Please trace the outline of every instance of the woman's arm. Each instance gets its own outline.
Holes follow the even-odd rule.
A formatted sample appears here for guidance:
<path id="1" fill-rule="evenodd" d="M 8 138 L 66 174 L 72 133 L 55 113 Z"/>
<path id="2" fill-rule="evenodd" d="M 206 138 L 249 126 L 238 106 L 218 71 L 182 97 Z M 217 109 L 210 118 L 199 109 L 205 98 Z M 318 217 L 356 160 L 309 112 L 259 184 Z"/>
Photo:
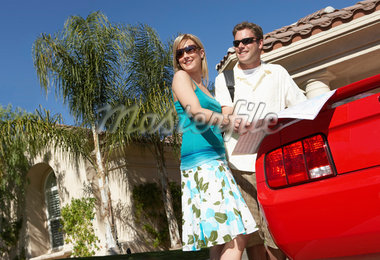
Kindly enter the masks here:
<path id="1" fill-rule="evenodd" d="M 217 113 L 208 109 L 202 108 L 196 95 L 194 91 L 193 84 L 191 79 L 187 72 L 181 70 L 176 72 L 173 78 L 172 87 L 173 94 L 174 100 L 178 100 L 180 103 L 193 118 L 205 120 L 205 123 L 210 123 L 215 125 L 220 123 L 223 127 L 229 123 L 228 116 L 223 116 L 223 114 Z"/>

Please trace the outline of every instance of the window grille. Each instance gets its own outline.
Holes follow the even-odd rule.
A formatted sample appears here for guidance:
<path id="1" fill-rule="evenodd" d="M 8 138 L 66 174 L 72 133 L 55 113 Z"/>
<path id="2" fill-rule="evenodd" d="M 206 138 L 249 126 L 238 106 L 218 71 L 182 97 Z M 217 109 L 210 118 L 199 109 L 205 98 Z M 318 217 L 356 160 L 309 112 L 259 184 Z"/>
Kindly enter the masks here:
<path id="1" fill-rule="evenodd" d="M 61 230 L 61 225 L 60 220 L 61 216 L 59 196 L 57 183 L 55 175 L 52 171 L 48 176 L 46 181 L 45 190 L 45 195 L 47 208 L 48 222 L 49 229 L 50 233 L 50 237 L 52 248 L 56 248 L 64 244 L 63 234 Z"/>

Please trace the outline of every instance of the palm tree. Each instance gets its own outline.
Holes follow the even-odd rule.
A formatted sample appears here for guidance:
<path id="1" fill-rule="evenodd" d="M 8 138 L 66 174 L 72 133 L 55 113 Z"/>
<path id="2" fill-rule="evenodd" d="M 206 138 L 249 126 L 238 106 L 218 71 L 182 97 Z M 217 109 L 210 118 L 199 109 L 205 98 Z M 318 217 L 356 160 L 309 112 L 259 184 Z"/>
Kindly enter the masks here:
<path id="1" fill-rule="evenodd" d="M 81 128 L 69 128 L 62 126 L 61 122 L 60 115 L 52 115 L 47 111 L 42 109 L 38 110 L 34 114 L 28 113 L 20 109 L 13 110 L 11 106 L 4 108 L 0 106 L 0 258 L 3 259 L 9 258 L 10 254 L 17 254 L 19 232 L 22 226 L 22 213 L 24 208 L 25 190 L 27 182 L 26 175 L 31 166 L 31 162 L 33 158 L 44 151 L 44 148 L 51 148 L 60 149 L 64 151 L 71 151 L 70 155 L 74 156 L 76 160 L 81 155 L 89 154 L 88 146 L 81 143 L 88 138 L 87 131 Z"/>
<path id="2" fill-rule="evenodd" d="M 146 128 L 146 136 L 152 144 L 153 149 L 151 151 L 156 159 L 157 168 L 161 186 L 165 210 L 169 228 L 169 234 L 172 248 L 177 248 L 181 246 L 181 240 L 179 234 L 179 229 L 177 221 L 174 214 L 173 204 L 168 182 L 168 176 L 164 152 L 167 145 L 178 146 L 178 135 L 175 130 L 175 118 L 173 102 L 170 97 L 170 91 L 167 87 L 163 91 L 159 91 L 157 87 L 153 87 L 143 105 L 143 117 L 141 118 L 145 124 Z M 155 115 L 154 118 L 150 117 L 145 117 L 146 114 L 151 115 Z"/>
<path id="3" fill-rule="evenodd" d="M 179 232 L 178 224 L 174 214 L 172 199 L 168 183 L 168 176 L 164 153 L 165 146 L 169 143 L 176 148 L 178 144 L 177 134 L 175 130 L 173 108 L 174 108 L 169 88 L 173 74 L 171 54 L 171 42 L 164 44 L 161 41 L 155 30 L 148 26 L 142 24 L 135 26 L 128 26 L 131 38 L 131 43 L 130 48 L 126 50 L 127 62 L 125 65 L 128 76 L 126 80 L 126 92 L 119 96 L 118 102 L 128 107 L 132 104 L 138 104 L 139 109 L 136 112 L 136 118 L 134 126 L 135 131 L 131 131 L 131 125 L 130 118 L 125 118 L 121 120 L 119 126 L 110 139 L 113 143 L 126 143 L 132 139 L 147 142 L 151 144 L 150 149 L 156 160 L 166 215 L 169 227 L 169 234 L 172 248 L 180 247 L 181 243 Z"/>
<path id="4" fill-rule="evenodd" d="M 128 89 L 132 96 L 138 96 L 144 99 L 152 92 L 154 87 L 158 86 L 162 91 L 166 86 L 170 86 L 173 74 L 171 52 L 172 40 L 166 43 L 163 43 L 154 29 L 147 25 L 141 24 L 134 26 L 128 26 L 127 29 L 129 31 L 130 39 L 130 47 L 126 51 L 126 55 L 128 58 L 128 62 L 124 64 L 128 73 L 127 83 Z"/>
<path id="5" fill-rule="evenodd" d="M 72 16 L 68 18 L 62 31 L 54 35 L 44 34 L 37 38 L 33 46 L 34 64 L 42 88 L 47 92 L 53 83 L 56 94 L 62 98 L 64 103 L 68 105 L 70 113 L 78 124 L 91 129 L 93 139 L 95 158 L 94 165 L 97 173 L 101 197 L 101 212 L 105 220 L 106 244 L 107 249 L 116 248 L 116 230 L 113 225 L 110 191 L 109 192 L 106 164 L 101 148 L 96 124 L 97 120 L 97 113 L 116 93 L 122 78 L 123 51 L 128 43 L 128 36 L 125 30 L 118 26 L 112 25 L 102 13 L 96 12 L 91 14 L 85 19 L 78 16 Z"/>

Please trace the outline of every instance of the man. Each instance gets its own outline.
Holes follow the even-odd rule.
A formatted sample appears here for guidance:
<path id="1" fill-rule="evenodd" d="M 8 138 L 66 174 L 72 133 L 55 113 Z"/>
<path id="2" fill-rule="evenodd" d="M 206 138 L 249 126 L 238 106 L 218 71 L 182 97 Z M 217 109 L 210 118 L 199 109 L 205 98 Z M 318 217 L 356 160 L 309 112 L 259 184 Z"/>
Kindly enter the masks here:
<path id="1" fill-rule="evenodd" d="M 255 112 L 255 109 L 261 110 L 261 119 L 268 113 L 273 112 L 277 112 L 307 99 L 292 79 L 289 74 L 282 66 L 273 64 L 265 64 L 260 59 L 263 46 L 263 33 L 261 27 L 255 24 L 247 22 L 243 22 L 234 26 L 233 33 L 234 39 L 233 44 L 238 60 L 233 70 L 234 78 L 234 97 L 232 101 L 231 94 L 226 85 L 225 77 L 223 73 L 219 74 L 215 81 L 215 97 L 221 104 L 223 114 L 251 114 Z M 259 227 L 259 231 L 252 234 L 250 240 L 247 246 L 247 254 L 250 259 L 266 259 L 266 254 L 271 259 L 285 259 L 285 255 L 275 244 L 268 230 L 258 207 L 256 186 L 255 167 L 256 154 L 238 155 L 231 155 L 239 135 L 235 132 L 232 136 L 226 135 L 225 140 L 229 164 L 245 200 L 251 211 Z M 234 106 L 239 100 L 244 102 L 239 102 L 239 109 L 236 105 L 234 112 Z M 238 128 L 242 126 L 237 126 L 235 121 L 235 127 Z"/>

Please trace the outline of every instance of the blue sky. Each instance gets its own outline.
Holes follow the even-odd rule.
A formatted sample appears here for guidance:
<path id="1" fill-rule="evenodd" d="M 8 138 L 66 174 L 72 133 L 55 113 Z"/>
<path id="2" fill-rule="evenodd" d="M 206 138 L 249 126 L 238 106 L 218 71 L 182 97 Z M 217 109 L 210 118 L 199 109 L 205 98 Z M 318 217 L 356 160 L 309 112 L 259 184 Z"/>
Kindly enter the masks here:
<path id="1" fill-rule="evenodd" d="M 56 98 L 53 90 L 47 97 L 43 92 L 39 84 L 33 64 L 32 51 L 33 43 L 41 33 L 54 33 L 62 29 L 67 18 L 72 15 L 78 15 L 84 17 L 94 11 L 102 11 L 112 23 L 132 24 L 143 23 L 153 27 L 160 36 L 161 40 L 165 41 L 178 33 L 191 33 L 197 35 L 204 44 L 208 61 L 211 81 L 215 80 L 217 73 L 214 66 L 224 57 L 228 48 L 232 46 L 232 30 L 234 25 L 242 21 L 248 21 L 256 23 L 263 27 L 264 34 L 287 25 L 289 25 L 314 12 L 329 6 L 339 9 L 356 4 L 359 0 L 264 0 L 230 0 L 163 0 L 159 1 L 151 0 L 66 0 L 62 1 L 52 0 L 1 0 L 0 11 L 0 87 L 1 91 L 0 104 L 4 107 L 11 103 L 13 107 L 20 107 L 31 113 L 40 105 L 54 113 L 62 113 L 66 124 L 73 124 L 73 120 L 68 113 L 68 109 L 62 104 L 61 100 Z"/>

